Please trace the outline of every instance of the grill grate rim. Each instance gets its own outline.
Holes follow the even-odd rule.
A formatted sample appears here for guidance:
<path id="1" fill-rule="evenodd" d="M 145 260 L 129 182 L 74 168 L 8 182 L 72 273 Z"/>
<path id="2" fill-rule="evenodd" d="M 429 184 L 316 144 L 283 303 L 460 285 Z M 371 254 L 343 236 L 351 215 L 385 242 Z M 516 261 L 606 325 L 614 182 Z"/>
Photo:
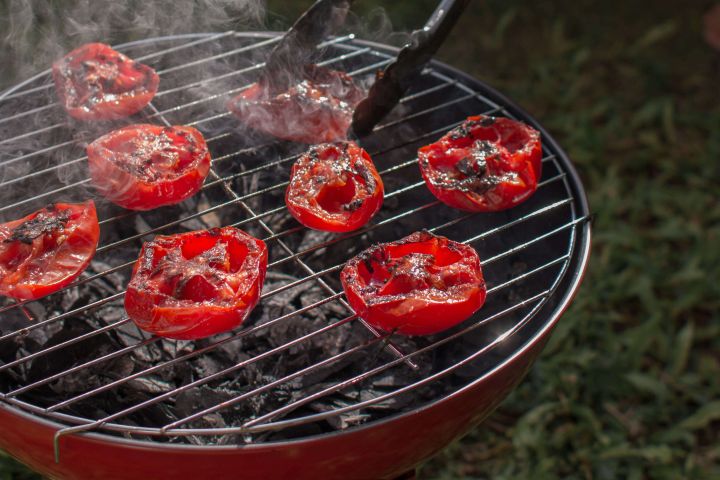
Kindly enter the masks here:
<path id="1" fill-rule="evenodd" d="M 63 433 L 96 429 L 108 431 L 156 436 L 212 435 L 261 432 L 316 421 L 348 411 L 356 410 L 381 402 L 391 394 L 398 395 L 407 389 L 418 388 L 414 383 L 383 396 L 343 408 L 310 416 L 287 420 L 275 420 L 287 411 L 280 409 L 245 423 L 239 427 L 206 429 L 198 428 L 176 428 L 190 421 L 199 414 L 195 414 L 168 424 L 161 428 L 134 426 L 113 422 L 122 415 L 113 414 L 99 419 L 84 419 L 58 411 L 75 401 L 79 401 L 87 393 L 96 394 L 100 392 L 91 391 L 46 408 L 28 404 L 16 397 L 20 395 L 63 376 L 129 353 L 159 340 L 155 337 L 145 338 L 140 334 L 138 344 L 126 347 L 36 382 L 8 392 L 0 392 L 0 399 L 41 416 L 77 426 L 66 428 Z M 570 221 L 540 236 L 484 260 L 484 266 L 514 254 L 549 237 L 568 230 L 568 249 L 555 259 L 503 283 L 488 288 L 488 296 L 544 269 L 561 265 L 551 286 L 523 300 L 503 311 L 524 308 L 531 304 L 530 311 L 510 330 L 498 337 L 497 342 L 501 342 L 518 331 L 531 320 L 553 294 L 567 271 L 574 253 L 579 230 L 587 220 L 586 216 L 577 214 L 573 190 L 554 150 L 543 141 L 543 164 L 551 164 L 560 173 L 550 178 L 544 178 L 537 190 L 551 183 L 561 181 L 564 185 L 567 197 L 498 227 L 483 232 L 464 241 L 471 242 L 477 241 L 557 208 L 567 208 Z M 275 241 L 284 246 L 284 239 L 304 228 L 298 227 L 276 232 L 264 224 L 263 218 L 282 213 L 284 206 L 257 213 L 244 202 L 250 198 L 284 187 L 288 182 L 277 183 L 260 191 L 247 194 L 237 194 L 229 183 L 235 179 L 250 175 L 253 169 L 224 176 L 213 171 L 214 179 L 207 182 L 203 189 L 220 185 L 225 190 L 230 200 L 133 236 L 98 248 L 98 253 L 105 252 L 180 224 L 191 218 L 200 216 L 238 204 L 245 209 L 249 216 L 235 224 L 240 225 L 253 222 L 266 226 L 266 241 Z M 423 76 L 430 76 L 440 83 L 425 90 L 408 95 L 400 102 L 404 105 L 423 97 L 452 88 L 465 92 L 462 96 L 384 123 L 376 127 L 376 131 L 381 131 L 466 101 L 475 100 L 485 107 L 483 114 L 500 114 L 514 118 L 505 108 L 460 81 L 433 68 L 428 68 L 423 72 Z M 328 245 L 319 244 L 302 251 L 296 251 L 285 245 L 287 256 L 270 263 L 270 268 L 288 262 L 298 262 L 303 265 L 302 257 L 318 250 L 394 222 L 403 216 L 414 215 L 420 211 L 438 206 L 439 202 L 435 201 L 409 209 L 375 223 L 350 235 L 332 239 Z M 328 64 L 367 54 L 382 59 L 354 71 L 355 76 L 366 73 L 386 64 L 393 58 L 384 52 L 353 42 L 354 36 L 333 38 L 325 43 L 349 52 L 329 60 Z M 306 265 L 308 275 L 298 280 L 299 284 L 311 281 L 319 281 L 329 294 L 321 301 L 300 310 L 275 318 L 272 322 L 288 320 L 309 310 L 331 302 L 344 303 L 341 293 L 337 293 L 323 280 L 322 276 L 338 271 L 343 265 L 337 265 L 317 271 Z M 382 365 L 383 369 L 392 368 L 404 362 L 412 362 L 412 358 L 429 349 L 435 348 L 503 315 L 496 313 L 478 320 L 463 330 L 420 349 L 409 353 L 396 352 L 396 358 Z M 41 328 L 46 325 L 85 312 L 121 298 L 124 292 L 118 292 L 96 302 L 31 325 L 30 328 Z M 0 372 L 23 364 L 41 356 L 84 340 L 84 334 L 68 341 L 67 345 L 57 345 L 26 356 L 4 365 L 0 364 Z M 266 323 L 243 328 L 230 337 L 192 352 L 187 355 L 200 355 L 211 349 L 268 327 Z M 50 196 L 87 184 L 90 179 L 85 179 L 37 196 L 0 208 L 0 212 L 20 206 L 31 201 Z M 436 129 L 419 136 L 370 155 L 381 155 L 451 129 L 460 121 Z M 68 290 L 82 284 L 99 279 L 113 272 L 129 267 L 134 262 L 126 262 L 78 281 L 62 290 Z M 165 50 L 174 52 L 194 46 L 205 41 L 213 41 L 230 36 L 243 36 L 232 32 L 219 34 L 194 40 Z M 34 172 L 30 176 L 12 179 L 0 185 L 9 185 L 52 172 L 68 165 L 64 163 L 47 169 Z M 154 109 L 146 118 L 163 120 L 170 124 L 164 115 L 178 113 L 183 105 L 163 110 Z M 35 93 L 52 85 L 39 86 L 0 97 L 0 105 L 5 100 Z M 474 214 L 466 214 L 429 229 L 433 232 L 473 218 Z M 291 161 L 299 155 L 291 155 L 255 168 L 256 173 Z M 390 191 L 385 198 L 401 195 L 422 186 L 423 181 Z M 128 323 L 128 318 L 119 321 L 88 333 L 88 338 Z M 398 171 L 416 164 L 417 158 L 383 169 L 382 174 Z M 31 315 L 25 307 L 28 302 L 18 302 L 0 307 L 0 313 L 16 308 L 22 310 L 26 316 Z M 123 221 L 136 214 L 125 213 L 101 220 L 102 225 Z M 191 125 L 201 125 L 229 115 L 224 113 L 185 123 Z M 352 321 L 356 318 L 353 314 L 312 333 L 316 335 L 329 328 Z M 217 162 L 236 158 L 248 149 L 244 149 L 214 159 L 213 168 Z M 188 359 L 182 356 L 152 367 L 153 371 Z M 363 347 L 382 341 L 387 341 L 388 335 L 376 333 L 375 339 L 369 339 Z M 1 342 L 26 333 L 23 329 L 0 336 Z M 294 286 L 289 284 L 272 291 L 262 293 L 264 299 Z M 264 38 L 260 36 L 260 41 L 252 44 L 271 45 L 276 37 Z M 36 109 L 16 115 L 15 119 L 45 111 Z M 165 74 L 180 70 L 183 64 L 158 71 Z M 465 360 L 470 362 L 487 350 L 483 349 Z M 235 93 L 247 87 L 241 87 L 217 95 L 219 96 Z M 175 389 L 174 394 L 192 388 L 190 384 Z M 213 140 L 224 138 L 232 133 L 228 132 L 209 138 Z M 70 141 L 42 149 L 64 148 Z M 323 365 L 329 358 L 307 367 L 311 369 Z M 423 385 L 438 378 L 434 375 L 421 381 Z M 361 379 L 351 381 L 354 385 L 365 379 L 369 372 L 364 372 Z M 137 377 L 149 374 L 148 370 L 133 373 Z M 233 405 L 223 403 L 211 408 L 227 408 Z M 446 375 L 459 368 L 459 364 L 447 369 Z M 27 154 L 10 160 L 17 161 L 28 159 Z M 188 62 L 185 66 L 194 66 L 203 62 Z M 241 53 L 249 50 L 246 46 L 238 49 Z M 71 161 L 77 163 L 86 159 L 82 157 Z M 337 391 L 345 387 L 345 383 L 337 386 Z M 272 147 L 273 143 L 255 148 Z M 335 356 L 348 355 L 347 350 Z M 240 397 L 247 398 L 254 390 Z M 163 56 L 164 52 L 160 51 L 154 55 Z M 261 67 L 261 63 L 247 68 Z M 178 87 L 167 92 L 180 91 Z M 272 388 L 265 385 L 258 389 Z M 241 400 L 229 400 L 235 404 Z M 211 381 L 209 377 L 200 380 Z M 187 106 L 197 105 L 188 102 Z M 278 347 L 288 348 L 286 344 Z M 235 365 L 234 369 L 243 367 Z M 121 380 L 127 381 L 131 376 Z M 116 386 L 113 382 L 107 385 Z M 303 401 L 309 401 L 307 396 Z"/>

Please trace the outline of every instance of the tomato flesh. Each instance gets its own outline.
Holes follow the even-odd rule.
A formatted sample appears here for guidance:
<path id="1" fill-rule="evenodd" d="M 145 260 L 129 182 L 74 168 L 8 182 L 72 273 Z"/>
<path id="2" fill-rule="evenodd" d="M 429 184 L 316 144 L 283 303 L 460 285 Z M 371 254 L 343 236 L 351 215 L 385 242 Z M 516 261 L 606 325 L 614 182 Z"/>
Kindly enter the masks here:
<path id="1" fill-rule="evenodd" d="M 133 60 L 102 43 L 92 43 L 81 46 L 54 63 L 52 70 L 57 93 L 61 103 L 69 114 L 78 120 L 106 120 L 126 117 L 141 111 L 152 99 L 158 90 L 159 76 L 152 68 Z"/>
<path id="2" fill-rule="evenodd" d="M 484 304 L 486 291 L 479 258 L 472 247 L 423 231 L 414 233 L 396 242 L 375 245 L 348 261 L 341 273 L 341 280 L 348 302 L 358 315 L 373 326 L 385 332 L 396 332 L 408 335 L 424 335 L 436 333 L 451 327 L 468 318 Z"/>
<path id="3" fill-rule="evenodd" d="M 160 336 L 177 339 L 198 339 L 233 329 L 242 323 L 258 302 L 267 267 L 267 249 L 264 242 L 234 227 L 206 230 L 167 236 L 157 236 L 154 240 L 143 245 L 125 296 L 125 308 L 129 316 L 141 329 Z"/>
<path id="4" fill-rule="evenodd" d="M 460 126 L 452 130 L 436 142 L 421 148 L 417 154 L 422 175 L 430 191 L 441 201 L 452 207 L 468 211 L 496 211 L 510 208 L 524 201 L 536 190 L 538 181 L 541 176 L 541 161 L 542 151 L 539 132 L 524 124 L 510 119 L 479 115 L 470 117 Z"/>
<path id="5" fill-rule="evenodd" d="M 382 205 L 384 193 L 383 183 L 368 153 L 353 142 L 338 142 L 313 146 L 293 164 L 289 185 L 286 191 L 286 203 L 291 214 L 301 223 L 307 227 L 325 231 L 344 232 L 355 230 L 363 226 L 375 215 Z"/>
<path id="6" fill-rule="evenodd" d="M 70 204 L 60 203 L 52 204 L 21 219 L 5 223 L 0 225 L 0 294 L 23 300 L 36 299 L 54 292 L 68 285 L 84 271 L 94 255 L 99 239 L 99 228 L 95 205 L 91 199 L 81 204 Z"/>
<path id="7" fill-rule="evenodd" d="M 242 122 L 257 130 L 282 139 L 311 144 L 336 141 L 346 138 L 355 106 L 365 97 L 365 93 L 347 74 L 314 65 L 308 65 L 305 69 L 305 78 L 290 87 L 287 91 L 273 92 L 267 82 L 259 82 L 252 85 L 230 101 L 227 106 Z"/>
<path id="8" fill-rule="evenodd" d="M 90 174 L 93 182 L 103 196 L 122 207 L 135 210 L 147 210 L 180 202 L 193 195 L 200 189 L 210 169 L 210 156 L 207 145 L 201 133 L 192 127 L 178 126 L 166 127 L 155 125 L 140 124 L 128 126 L 111 132 L 92 142 L 87 148 Z"/>

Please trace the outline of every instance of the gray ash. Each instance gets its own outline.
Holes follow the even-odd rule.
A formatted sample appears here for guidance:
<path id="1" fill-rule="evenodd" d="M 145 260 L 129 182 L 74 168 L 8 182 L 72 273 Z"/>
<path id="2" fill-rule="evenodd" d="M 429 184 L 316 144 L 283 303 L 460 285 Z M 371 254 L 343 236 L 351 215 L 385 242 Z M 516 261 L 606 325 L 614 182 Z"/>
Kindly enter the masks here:
<path id="1" fill-rule="evenodd" d="M 100 249 L 77 285 L 19 308 L 6 299 L 0 310 L 0 382 L 0 392 L 7 394 L 39 381 L 16 398 L 45 409 L 95 389 L 104 389 L 88 397 L 72 401 L 57 412 L 97 420 L 162 396 L 167 398 L 117 418 L 116 422 L 126 426 L 162 427 L 244 394 L 248 397 L 223 409 L 208 413 L 180 427 L 213 428 L 238 426 L 297 401 L 288 419 L 348 406 L 392 392 L 446 369 L 496 338 L 521 316 L 522 311 L 413 358 L 417 371 L 401 362 L 340 390 L 334 386 L 394 361 L 396 357 L 357 320 L 342 322 L 350 314 L 339 299 L 323 303 L 332 291 L 340 292 L 339 270 L 297 284 L 308 275 L 305 266 L 316 272 L 339 265 L 374 243 L 396 240 L 422 228 L 445 224 L 466 214 L 440 205 L 421 209 L 436 200 L 425 188 L 405 188 L 422 180 L 416 164 L 396 167 L 415 157 L 419 147 L 441 136 L 421 137 L 418 132 L 439 131 L 491 106 L 470 99 L 430 115 L 418 115 L 373 134 L 362 142 L 380 171 L 390 169 L 382 178 L 389 196 L 369 229 L 346 236 L 303 229 L 282 207 L 292 157 L 307 149 L 301 145 L 277 141 L 246 129 L 226 112 L 225 99 L 217 94 L 257 80 L 258 71 L 208 85 L 195 83 L 256 65 L 257 59 L 243 57 L 233 63 L 230 58 L 204 68 L 174 71 L 163 77 L 163 88 L 197 85 L 156 99 L 156 109 L 169 111 L 169 122 L 181 124 L 207 118 L 198 126 L 206 136 L 221 139 L 209 142 L 216 172 L 224 178 L 181 204 L 141 213 L 125 211 L 103 200 L 90 185 L 76 184 L 87 176 L 82 159 L 86 143 L 126 123 L 158 122 L 158 118 L 140 115 L 123 121 L 81 125 L 54 108 L 27 126 L 15 121 L 0 125 L 0 133 L 11 137 L 13 128 L 35 129 L 53 121 L 61 125 L 23 145 L 11 143 L 2 151 L 3 179 L 19 178 L 32 171 L 58 167 L 57 171 L 0 190 L 2 205 L 45 194 L 18 207 L 1 210 L 3 222 L 55 202 L 95 199 L 102 224 Z M 268 242 L 271 263 L 264 290 L 275 294 L 264 297 L 240 330 L 192 342 L 151 338 L 126 319 L 120 293 L 125 287 L 142 242 L 153 236 L 235 224 L 254 236 L 268 238 L 266 226 L 276 233 Z M 160 441 L 216 444 L 269 441 L 333 431 L 403 413 L 441 398 L 494 366 L 509 350 L 496 350 L 443 379 L 367 407 L 297 427 L 249 436 L 167 436 Z M 482 258 L 493 257 L 565 220 L 559 212 L 482 239 L 474 244 Z M 456 240 L 466 239 L 525 215 L 544 203 L 531 200 L 513 210 L 472 217 L 437 232 Z M 567 241 L 559 237 L 532 258 L 507 256 L 484 271 L 489 286 L 497 285 L 551 258 Z M 479 314 L 484 318 L 539 291 L 533 280 L 496 293 Z M 447 88 L 409 102 L 398 112 L 422 111 L 463 96 L 467 92 Z M 472 324 L 471 320 L 447 332 L 428 338 L 391 337 L 398 350 L 413 353 Z M 241 40 L 233 36 L 210 46 L 184 51 L 183 63 L 233 50 Z M 0 107 L 19 112 L 53 103 L 52 90 L 45 96 L 34 96 L 32 106 L 10 101 Z M 370 53 L 332 65 L 348 72 L 378 60 Z M 338 359 L 271 388 L 266 385 L 337 355 Z M 437 80 L 425 75 L 418 79 L 411 94 L 437 85 Z M 562 199 L 567 195 L 560 185 L 549 187 L 547 198 Z M 10 363 L 50 348 L 56 349 L 10 367 Z M 159 48 L 148 44 L 131 53 L 137 57 Z M 328 388 L 334 391 L 309 402 L 304 399 Z M 305 340 L 271 354 L 267 352 L 306 336 Z M 326 52 L 329 58 L 347 52 L 340 48 Z M 286 249 L 301 254 L 302 266 Z M 65 144 L 43 154 L 43 147 Z M 153 64 L 158 71 L 174 65 Z M 543 281 L 547 284 L 554 278 L 552 270 Z M 338 326 L 312 334 L 339 321 Z"/>

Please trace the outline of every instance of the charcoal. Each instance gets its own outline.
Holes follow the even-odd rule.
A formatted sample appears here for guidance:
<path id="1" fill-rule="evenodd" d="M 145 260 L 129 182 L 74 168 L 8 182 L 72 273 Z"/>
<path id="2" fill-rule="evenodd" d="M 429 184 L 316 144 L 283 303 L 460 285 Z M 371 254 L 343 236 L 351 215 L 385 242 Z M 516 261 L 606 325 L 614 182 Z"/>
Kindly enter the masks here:
<path id="1" fill-rule="evenodd" d="M 2 336 L 18 331 L 31 325 L 30 321 L 20 308 L 12 308 L 0 314 L 0 336 Z M 6 340 L 0 342 L 0 352 L 6 349 L 10 352 L 10 347 L 14 342 L 10 339 Z M 21 334 L 20 337 L 23 338 L 27 337 L 27 334 Z M 15 355 L 7 354 L 8 358 Z M 46 338 L 41 341 L 43 344 Z M 0 358 L 4 358 L 6 356 L 0 356 Z"/>
<path id="2" fill-rule="evenodd" d="M 465 384 L 497 363 L 504 353 L 492 350 L 448 376 L 398 395 L 392 393 L 453 365 L 484 347 L 523 315 L 519 314 L 478 329 L 414 359 L 417 369 L 402 362 L 364 378 L 368 371 L 398 359 L 385 342 L 378 340 L 357 318 L 315 333 L 352 315 L 341 300 L 334 300 L 295 315 L 297 311 L 322 302 L 341 287 L 337 270 L 286 288 L 308 276 L 308 271 L 297 259 L 283 260 L 294 253 L 315 273 L 341 264 L 373 243 L 396 240 L 416 230 L 445 223 L 465 214 L 440 205 L 405 215 L 409 210 L 436 201 L 425 188 L 408 189 L 388 197 L 366 232 L 332 233 L 303 228 L 283 207 L 285 189 L 277 186 L 288 178 L 293 156 L 304 151 L 308 146 L 275 140 L 240 128 L 235 121 L 220 117 L 200 124 L 205 135 L 220 137 L 210 145 L 215 161 L 212 168 L 227 179 L 176 205 L 145 212 L 129 212 L 95 195 L 101 226 L 101 248 L 76 285 L 24 306 L 30 319 L 16 306 L 0 314 L 0 336 L 21 332 L 0 342 L 0 366 L 66 342 L 66 346 L 0 372 L 0 392 L 9 392 L 88 362 L 95 363 L 20 394 L 18 398 L 44 409 L 115 381 L 119 383 L 62 408 L 59 412 L 97 420 L 146 402 L 145 406 L 114 420 L 128 427 L 127 436 L 158 442 L 225 445 L 289 439 L 341 430 L 416 408 Z M 240 223 L 243 230 L 267 241 L 271 266 L 262 292 L 282 291 L 264 297 L 243 324 L 234 331 L 195 341 L 152 338 L 127 319 L 121 296 L 110 302 L 104 300 L 124 290 L 143 241 L 162 235 Z M 134 433 L 133 427 L 161 427 L 218 404 L 246 395 L 243 400 L 181 426 L 185 428 L 237 427 L 292 403 L 295 407 L 277 418 L 292 419 L 352 406 L 390 394 L 389 398 L 361 410 L 352 410 L 317 422 L 249 435 L 143 437 Z M 415 116 L 411 125 L 385 128 L 362 140 L 381 171 L 408 161 L 428 138 L 417 141 L 417 129 L 427 132 L 459 120 L 441 116 Z M 115 122 L 72 122 L 39 138 L 36 145 L 12 146 L 13 153 L 34 151 L 48 144 L 75 138 L 77 143 L 61 150 L 59 158 L 81 157 L 84 143 L 115 127 Z M 507 222 L 509 213 L 482 214 L 438 232 L 460 241 Z M 496 261 L 486 275 L 490 287 L 529 271 L 537 262 L 511 258 Z M 83 177 L 86 169 L 68 169 L 45 185 L 21 185 L 2 194 L 9 204 L 18 197 L 62 186 Z M 416 165 L 388 171 L 383 177 L 386 192 L 393 192 L 421 180 Z M 208 69 L 191 69 L 197 78 L 170 75 L 166 89 L 185 84 L 238 68 L 230 57 Z M 485 259 L 522 242 L 505 234 L 486 236 L 474 244 Z M 391 337 L 394 346 L 403 353 L 412 353 L 460 330 L 462 326 L 428 338 Z M 515 303 L 537 293 L 531 281 L 496 293 L 493 300 L 501 305 Z M 160 99 L 160 110 L 208 96 L 207 88 L 202 86 Z M 222 101 L 193 104 L 183 114 L 195 119 L 226 111 Z M 215 53 L 231 50 L 239 39 L 232 37 L 206 47 Z M 54 158 L 37 156 L 23 171 L 51 166 Z M 63 200 L 88 198 L 93 192 L 74 188 Z M 364 347 L 318 368 L 316 364 L 360 346 Z M 341 390 L 336 385 L 358 377 L 363 379 Z M 108 360 L 95 361 L 123 349 L 131 350 Z M 327 389 L 333 392 L 307 402 L 310 396 Z M 250 220 L 252 216 L 277 209 L 277 213 Z M 242 84 L 212 85 L 225 91 Z M 286 377 L 294 377 L 271 388 L 266 386 Z M 92 333 L 109 325 L 114 327 L 98 335 Z M 194 381 L 211 378 L 202 384 L 188 387 Z M 72 343 L 79 335 L 90 335 L 87 339 Z M 60 111 L 55 122 L 67 121 Z M 410 110 L 418 99 L 404 105 Z M 69 316 L 41 323 L 58 315 Z M 246 148 L 245 154 L 229 155 Z"/>
<path id="3" fill-rule="evenodd" d="M 172 358 L 175 358 L 179 356 L 193 352 L 195 349 L 195 345 L 193 341 L 185 340 L 176 340 L 162 339 L 159 344 L 166 354 Z"/>
<path id="4" fill-rule="evenodd" d="M 82 306 L 80 302 L 81 298 L 81 294 L 79 289 L 70 288 L 62 297 L 60 304 L 61 311 L 69 311 Z"/>
<path id="5" fill-rule="evenodd" d="M 139 377 L 129 380 L 126 384 L 127 388 L 134 389 L 141 393 L 152 395 L 158 395 L 166 393 L 174 389 L 174 384 L 156 376 L 151 376 L 145 377 Z"/>
<path id="6" fill-rule="evenodd" d="M 141 365 L 151 365 L 162 360 L 163 357 L 161 352 L 154 343 L 146 346 L 134 349 L 131 356 L 136 364 Z M 128 343 L 128 345 L 136 343 Z M 127 336 L 122 338 L 127 339 Z"/>
<path id="7" fill-rule="evenodd" d="M 226 401 L 233 397 L 234 392 L 218 388 L 213 388 L 203 385 L 204 386 L 190 388 L 176 395 L 175 406 L 176 415 L 180 418 L 186 417 L 222 402 Z M 220 418 L 220 421 L 224 424 Z"/>
<path id="8" fill-rule="evenodd" d="M 361 424 L 368 420 L 371 416 L 367 414 L 361 414 L 351 411 L 349 412 L 345 412 L 339 415 L 329 417 L 324 420 L 326 422 L 335 430 L 342 430 L 352 426 Z M 327 412 L 337 408 L 352 406 L 357 401 L 351 400 L 346 402 L 339 399 L 335 399 L 330 401 L 314 402 L 309 405 L 309 408 L 319 413 Z"/>
<path id="9" fill-rule="evenodd" d="M 135 215 L 133 218 L 135 226 L 135 230 L 139 233 L 143 233 L 148 231 L 152 229 L 151 225 L 150 225 L 142 215 Z"/>
<path id="10" fill-rule="evenodd" d="M 187 219 L 180 224 L 181 226 L 189 231 L 202 230 L 219 227 L 223 225 L 217 212 L 213 211 L 200 216 L 193 217 Z M 200 198 L 193 197 L 185 202 L 197 201 L 196 210 L 199 211 L 206 211 L 212 206 L 205 194 L 196 196 Z"/>
<path id="11" fill-rule="evenodd" d="M 208 354 L 209 357 L 214 359 L 221 365 L 237 364 L 247 360 L 251 357 L 242 347 L 240 340 L 232 340 L 221 345 L 213 349 L 212 352 Z M 222 334 L 213 338 L 216 341 L 223 339 L 232 337 L 231 332 L 226 334 Z M 202 343 L 198 343 L 198 346 L 202 346 L 205 344 L 210 344 L 210 342 L 204 342 Z"/>
<path id="12" fill-rule="evenodd" d="M 68 369 L 77 364 L 86 356 L 86 351 L 102 349 L 106 342 L 100 334 L 75 343 L 68 347 L 45 354 L 36 358 L 31 362 L 28 377 L 28 381 L 35 381 Z M 49 348 L 74 339 L 79 336 L 86 334 L 92 331 L 91 327 L 82 319 L 70 318 L 65 328 L 59 330 L 44 342 L 42 348 Z"/>
<path id="13" fill-rule="evenodd" d="M 299 382 L 300 386 L 302 390 L 309 390 L 314 386 L 326 380 L 330 377 L 353 365 L 364 362 L 364 354 L 360 352 L 347 356 L 338 361 L 334 362 L 330 364 L 314 370 L 310 373 L 303 376 Z"/>
<path id="14" fill-rule="evenodd" d="M 287 427 L 278 432 L 271 432 L 256 438 L 250 437 L 245 441 L 248 443 L 256 443 L 260 441 L 279 441 L 298 438 L 303 438 L 333 431 L 324 425 L 319 423 L 311 423 L 300 425 Z M 304 413 L 315 413 L 310 411 Z"/>
<path id="15" fill-rule="evenodd" d="M 127 282 L 128 276 L 124 275 L 117 271 L 114 272 L 106 273 L 99 279 L 92 282 L 94 284 L 96 283 L 100 286 L 104 285 L 113 293 L 122 290 Z M 106 272 L 112 268 L 111 265 L 95 258 L 91 262 L 89 269 L 80 278 L 84 278 L 89 275 L 89 271 L 100 273 Z M 137 253 L 133 249 L 132 254 Z"/>
<path id="16" fill-rule="evenodd" d="M 331 232 L 326 232 L 310 229 L 305 230 L 299 245 L 296 247 L 297 251 L 303 251 L 314 248 L 318 245 L 322 244 L 334 237 L 339 235 Z M 318 250 L 313 254 L 321 254 L 327 250 L 323 248 Z"/>
<path id="17" fill-rule="evenodd" d="M 43 379 L 86 362 L 89 358 L 95 358 L 106 355 L 114 351 L 113 343 L 106 334 L 92 336 L 62 349 L 53 351 L 38 357 L 32 361 L 27 377 L 29 382 Z M 107 379 L 113 380 L 124 377 L 131 373 L 133 368 L 132 361 L 127 357 L 119 357 L 103 363 L 83 368 L 74 374 L 61 377 L 50 384 L 50 388 L 56 393 L 63 394 L 81 392 L 89 388 L 94 388 L 106 383 Z M 70 326 L 60 330 L 44 344 L 42 348 L 48 348 L 73 339 L 80 335 L 89 333 L 93 330 L 88 324 L 80 320 L 71 318 L 67 322 L 73 322 Z"/>
<path id="18" fill-rule="evenodd" d="M 195 371 L 199 376 L 201 378 L 207 377 L 215 374 L 227 367 L 228 362 L 222 361 L 225 359 L 218 358 L 214 355 L 204 355 L 192 360 L 193 366 Z"/>
<path id="19" fill-rule="evenodd" d="M 293 305 L 302 293 L 308 290 L 308 285 L 305 283 L 294 287 L 281 291 L 267 299 L 261 306 L 264 316 L 268 321 L 296 310 Z M 265 284 L 264 291 L 273 291 L 288 284 L 294 280 L 288 279 L 288 280 L 276 282 L 270 281 Z"/>
<path id="20" fill-rule="evenodd" d="M 30 302 L 21 307 L 25 309 L 30 316 L 31 317 L 36 320 L 42 319 L 46 318 L 46 307 L 42 304 L 38 302 Z"/>

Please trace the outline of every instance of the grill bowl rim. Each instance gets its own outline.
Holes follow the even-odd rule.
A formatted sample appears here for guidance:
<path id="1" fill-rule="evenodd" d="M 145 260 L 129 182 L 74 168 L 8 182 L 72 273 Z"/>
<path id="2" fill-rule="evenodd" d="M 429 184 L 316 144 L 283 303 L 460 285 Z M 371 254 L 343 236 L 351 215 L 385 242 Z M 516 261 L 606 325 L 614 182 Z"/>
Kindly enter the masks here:
<path id="1" fill-rule="evenodd" d="M 316 440 L 332 438 L 359 433 L 435 408 L 443 403 L 462 396 L 516 361 L 520 360 L 545 341 L 575 296 L 587 270 L 591 247 L 591 223 L 587 220 L 577 225 L 578 238 L 571 256 L 568 260 L 568 268 L 560 282 L 567 283 L 563 292 L 553 291 L 548 298 L 562 294 L 555 307 L 547 316 L 542 327 L 532 334 L 520 347 L 491 369 L 461 388 L 419 407 L 364 424 L 340 430 L 291 439 L 229 445 L 193 445 L 164 443 L 156 441 L 127 438 L 97 430 L 80 432 L 84 436 L 111 444 L 148 448 L 150 444 L 154 449 L 190 451 L 235 451 L 239 448 L 252 450 L 304 444 Z M 495 102 L 502 105 L 504 109 L 540 131 L 544 141 L 556 154 L 556 159 L 563 167 L 568 176 L 577 210 L 578 218 L 589 217 L 589 209 L 586 193 L 578 173 L 566 153 L 544 127 L 531 115 L 506 96 L 484 82 L 446 63 L 433 59 L 428 66 L 450 76 Z M 0 407 L 19 417 L 58 430 L 86 424 L 88 419 L 76 418 L 83 423 L 73 424 L 63 424 L 32 412 L 36 407 L 19 400 L 8 402 L 0 399 Z M 201 39 L 221 34 L 223 32 L 206 32 L 164 36 L 142 39 L 112 46 L 118 48 L 183 39 Z M 401 48 L 353 37 L 351 43 L 361 47 L 365 46 L 395 56 Z M 47 69 L 15 85 L 0 93 L 0 100 L 49 73 Z M 246 38 L 271 38 L 285 33 L 270 31 L 233 32 L 234 36 Z M 29 405 L 27 410 L 16 405 Z"/>

